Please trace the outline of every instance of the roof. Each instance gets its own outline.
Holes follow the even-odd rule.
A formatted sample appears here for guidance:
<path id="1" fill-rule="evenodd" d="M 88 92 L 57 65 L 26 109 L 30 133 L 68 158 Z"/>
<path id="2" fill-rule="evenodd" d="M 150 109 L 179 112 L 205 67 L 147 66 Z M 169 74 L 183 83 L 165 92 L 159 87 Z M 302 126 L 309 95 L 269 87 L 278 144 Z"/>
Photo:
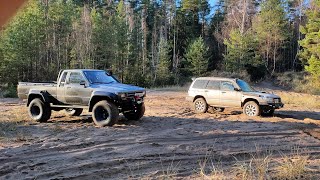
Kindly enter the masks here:
<path id="1" fill-rule="evenodd" d="M 198 80 L 200 79 L 201 80 L 230 80 L 234 81 L 238 78 L 232 78 L 218 77 L 199 77 L 197 78 L 195 79 Z"/>
<path id="2" fill-rule="evenodd" d="M 103 71 L 105 70 L 93 69 L 66 69 L 63 71 Z"/>

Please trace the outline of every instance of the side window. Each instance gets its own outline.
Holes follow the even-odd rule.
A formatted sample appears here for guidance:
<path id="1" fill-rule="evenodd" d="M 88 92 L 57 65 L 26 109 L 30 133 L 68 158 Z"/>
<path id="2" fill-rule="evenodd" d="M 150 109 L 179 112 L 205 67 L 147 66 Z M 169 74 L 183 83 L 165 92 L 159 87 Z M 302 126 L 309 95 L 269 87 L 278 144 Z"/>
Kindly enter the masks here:
<path id="1" fill-rule="evenodd" d="M 64 83 L 65 83 L 67 74 L 67 72 L 64 72 L 61 77 L 61 81 L 59 82 Z"/>
<path id="2" fill-rule="evenodd" d="M 221 90 L 232 91 L 234 91 L 234 87 L 232 83 L 230 82 L 223 81 L 225 82 L 221 82 Z"/>
<path id="3" fill-rule="evenodd" d="M 84 80 L 82 75 L 78 72 L 71 72 L 70 75 L 69 79 L 69 83 L 74 84 L 80 84 L 80 82 Z"/>
<path id="4" fill-rule="evenodd" d="M 219 90 L 220 88 L 220 81 L 210 80 L 209 83 L 208 83 L 206 88 L 208 89 Z"/>
<path id="5" fill-rule="evenodd" d="M 208 82 L 208 80 L 196 80 L 192 87 L 195 88 L 200 89 L 204 89 L 206 86 Z"/>

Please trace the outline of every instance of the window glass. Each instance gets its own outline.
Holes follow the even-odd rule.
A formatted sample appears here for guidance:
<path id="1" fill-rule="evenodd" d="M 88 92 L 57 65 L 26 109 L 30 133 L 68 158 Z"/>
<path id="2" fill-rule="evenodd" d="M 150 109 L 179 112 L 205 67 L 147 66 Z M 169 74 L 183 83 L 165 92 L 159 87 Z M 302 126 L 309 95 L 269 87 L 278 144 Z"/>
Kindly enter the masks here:
<path id="1" fill-rule="evenodd" d="M 118 82 L 114 77 L 109 75 L 104 71 L 84 71 L 84 74 L 90 83 L 97 84 L 103 84 L 116 83 Z"/>
<path id="2" fill-rule="evenodd" d="M 248 84 L 244 81 L 239 79 L 236 81 L 237 83 L 240 87 L 242 91 L 247 92 L 255 92 L 255 89 L 253 88 Z"/>
<path id="3" fill-rule="evenodd" d="M 206 88 L 209 89 L 219 90 L 220 88 L 220 81 L 216 81 L 213 80 L 209 81 Z"/>
<path id="4" fill-rule="evenodd" d="M 76 84 L 80 84 L 81 81 L 84 81 L 83 76 L 78 72 L 71 72 L 70 75 L 69 79 L 69 83 Z"/>
<path id="5" fill-rule="evenodd" d="M 234 91 L 234 87 L 232 83 L 231 82 L 227 82 L 225 81 L 221 83 L 221 90 Z"/>
<path id="6" fill-rule="evenodd" d="M 63 82 L 63 84 L 66 80 L 67 72 L 64 72 L 61 77 L 61 82 Z"/>
<path id="7" fill-rule="evenodd" d="M 193 84 L 193 88 L 204 89 L 206 86 L 208 82 L 208 80 L 195 80 L 197 81 Z"/>

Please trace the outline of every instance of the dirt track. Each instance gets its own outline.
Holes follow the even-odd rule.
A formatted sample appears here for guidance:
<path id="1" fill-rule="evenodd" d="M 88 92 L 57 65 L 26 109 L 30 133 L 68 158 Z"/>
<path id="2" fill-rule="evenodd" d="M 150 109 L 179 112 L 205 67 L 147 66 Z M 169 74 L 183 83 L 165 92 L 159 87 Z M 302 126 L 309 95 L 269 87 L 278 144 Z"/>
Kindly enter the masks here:
<path id="1" fill-rule="evenodd" d="M 274 117 L 263 117 L 249 118 L 242 114 L 240 109 L 228 109 L 222 113 L 194 114 L 185 100 L 185 93 L 179 92 L 150 91 L 146 99 L 146 116 L 139 122 L 121 120 L 118 125 L 112 127 L 98 128 L 94 126 L 88 115 L 84 115 L 79 118 L 66 117 L 63 113 L 53 113 L 51 122 L 39 124 L 27 121 L 26 108 L 18 100 L 1 100 L 0 105 L 0 114 L 3 119 L 9 119 L 13 115 L 26 121 L 13 129 L 18 132 L 18 138 L 13 138 L 13 132 L 7 132 L 7 137 L 0 145 L 0 179 L 61 179 L 65 178 L 76 179 L 105 179 L 152 178 L 162 176 L 168 177 L 172 175 L 185 178 L 195 178 L 199 172 L 199 164 L 203 159 L 208 158 L 215 164 L 227 169 L 234 163 L 235 159 L 242 160 L 250 159 L 252 154 L 268 152 L 272 152 L 274 158 L 281 158 L 279 152 L 286 154 L 291 154 L 293 148 L 298 147 L 304 151 L 300 153 L 310 155 L 308 168 L 316 179 L 320 176 L 320 142 L 319 138 L 320 110 L 310 111 L 302 107 L 296 108 L 288 106 L 277 112 Z"/>

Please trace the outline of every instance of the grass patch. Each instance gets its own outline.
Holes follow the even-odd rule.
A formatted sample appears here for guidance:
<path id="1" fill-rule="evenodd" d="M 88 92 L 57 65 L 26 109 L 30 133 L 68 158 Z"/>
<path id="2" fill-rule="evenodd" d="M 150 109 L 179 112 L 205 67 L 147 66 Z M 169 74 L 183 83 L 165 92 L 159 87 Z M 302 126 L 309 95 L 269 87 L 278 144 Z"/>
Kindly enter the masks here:
<path id="1" fill-rule="evenodd" d="M 302 154 L 298 147 L 297 149 L 294 149 L 294 153 L 291 155 L 282 155 L 282 158 L 278 163 L 277 167 L 275 168 L 276 172 L 275 177 L 277 179 L 285 180 L 302 179 L 310 179 L 306 177 L 307 175 L 306 170 L 308 162 L 309 155 L 302 155 Z"/>
<path id="2" fill-rule="evenodd" d="M 289 156 L 282 153 L 280 159 L 272 155 L 271 152 L 267 152 L 261 155 L 258 152 L 251 155 L 251 158 L 244 160 L 240 160 L 236 159 L 235 163 L 228 169 L 223 169 L 222 166 L 216 166 L 220 163 L 213 162 L 207 155 L 204 159 L 200 161 L 199 166 L 200 166 L 198 175 L 200 176 L 200 179 L 211 180 L 223 180 L 227 179 L 248 180 L 265 180 L 272 179 L 285 180 L 304 179 L 308 179 L 313 178 L 311 174 L 307 172 L 307 167 L 308 163 L 309 155 L 303 155 L 303 152 L 298 148 L 294 148 Z"/>
<path id="3" fill-rule="evenodd" d="M 284 103 L 286 104 L 290 104 L 295 105 L 301 107 L 309 108 L 312 109 L 316 108 L 320 108 L 320 96 L 313 95 L 307 94 L 289 93 L 285 92 L 280 92 L 278 93 L 277 93 L 281 98 Z"/>

